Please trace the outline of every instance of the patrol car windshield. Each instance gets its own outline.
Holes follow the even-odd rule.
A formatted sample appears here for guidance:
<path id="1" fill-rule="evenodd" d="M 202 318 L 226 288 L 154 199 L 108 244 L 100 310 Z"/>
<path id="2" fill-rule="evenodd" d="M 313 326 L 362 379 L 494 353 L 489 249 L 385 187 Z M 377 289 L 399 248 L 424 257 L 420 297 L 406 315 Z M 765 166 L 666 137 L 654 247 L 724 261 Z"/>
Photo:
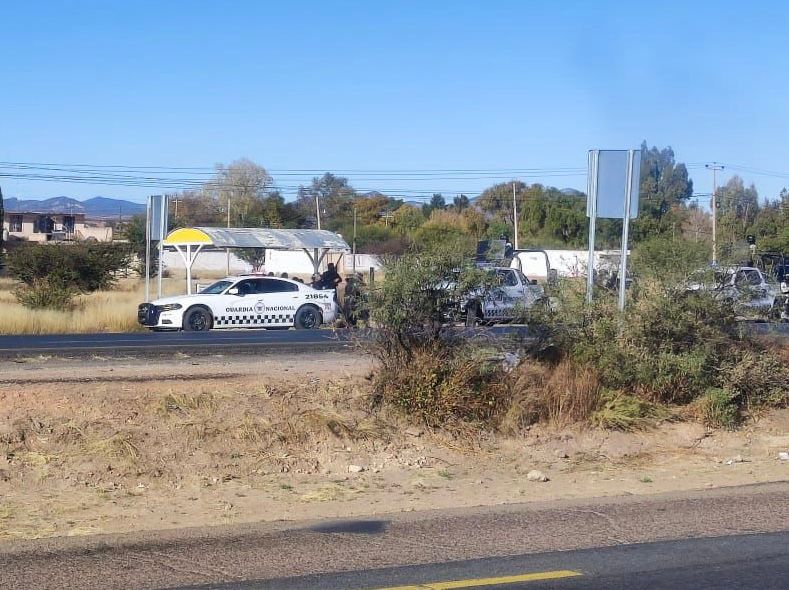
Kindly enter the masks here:
<path id="1" fill-rule="evenodd" d="M 220 280 L 200 291 L 200 294 L 220 294 L 233 284 L 231 281 L 224 280 Z"/>

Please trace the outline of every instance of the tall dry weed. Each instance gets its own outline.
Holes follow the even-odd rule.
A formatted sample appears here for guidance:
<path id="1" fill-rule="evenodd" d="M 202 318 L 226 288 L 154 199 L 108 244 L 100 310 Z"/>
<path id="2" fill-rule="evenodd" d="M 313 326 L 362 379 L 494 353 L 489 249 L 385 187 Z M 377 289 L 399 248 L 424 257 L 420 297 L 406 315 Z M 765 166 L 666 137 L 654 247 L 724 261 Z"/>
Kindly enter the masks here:
<path id="1" fill-rule="evenodd" d="M 529 361 L 523 362 L 510 373 L 509 378 L 512 399 L 511 404 L 500 424 L 500 430 L 508 434 L 514 434 L 531 424 L 539 422 L 549 422 L 559 427 L 588 420 L 599 406 L 602 391 L 597 370 L 565 359 L 554 365 Z"/>

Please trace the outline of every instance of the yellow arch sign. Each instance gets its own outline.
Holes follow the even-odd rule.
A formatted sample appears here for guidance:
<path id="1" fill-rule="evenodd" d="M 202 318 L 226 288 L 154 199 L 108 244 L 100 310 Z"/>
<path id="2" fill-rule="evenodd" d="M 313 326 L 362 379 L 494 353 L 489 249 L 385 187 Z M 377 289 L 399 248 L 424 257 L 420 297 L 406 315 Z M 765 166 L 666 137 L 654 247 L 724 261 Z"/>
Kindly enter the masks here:
<path id="1" fill-rule="evenodd" d="M 195 228 L 180 228 L 170 232 L 163 242 L 164 245 L 169 246 L 202 245 L 212 245 L 213 243 L 210 237 L 204 232 Z"/>

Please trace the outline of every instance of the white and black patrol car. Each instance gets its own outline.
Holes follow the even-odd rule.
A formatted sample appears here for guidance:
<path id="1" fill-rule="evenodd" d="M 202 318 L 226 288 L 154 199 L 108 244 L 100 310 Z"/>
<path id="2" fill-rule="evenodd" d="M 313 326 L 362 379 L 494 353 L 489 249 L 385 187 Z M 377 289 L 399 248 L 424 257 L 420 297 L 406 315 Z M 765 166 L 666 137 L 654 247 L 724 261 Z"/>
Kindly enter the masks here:
<path id="1" fill-rule="evenodd" d="M 334 322 L 338 312 L 335 289 L 320 290 L 291 279 L 257 276 L 239 276 L 224 278 L 203 289 L 197 294 L 163 298 L 138 306 L 138 323 L 155 331 L 166 330 L 205 331 L 212 329 L 235 328 L 269 328 L 282 329 L 292 327 L 299 329 L 318 329 L 322 324 Z"/>
<path id="2" fill-rule="evenodd" d="M 529 311 L 539 305 L 548 303 L 543 287 L 534 281 L 530 280 L 517 268 L 499 267 L 492 267 L 487 269 L 493 279 L 493 285 L 484 291 L 470 294 L 468 298 L 460 303 L 459 316 L 464 319 L 467 326 L 474 326 L 480 323 L 504 323 L 522 320 Z"/>

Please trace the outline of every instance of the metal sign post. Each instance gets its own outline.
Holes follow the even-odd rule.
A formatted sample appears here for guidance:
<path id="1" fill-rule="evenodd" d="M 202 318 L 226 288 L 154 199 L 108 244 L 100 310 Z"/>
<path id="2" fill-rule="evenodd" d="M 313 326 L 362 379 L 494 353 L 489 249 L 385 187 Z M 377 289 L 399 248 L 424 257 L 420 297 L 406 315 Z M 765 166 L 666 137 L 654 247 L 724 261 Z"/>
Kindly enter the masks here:
<path id="1" fill-rule="evenodd" d="M 587 215 L 589 218 L 589 236 L 588 238 L 589 246 L 587 268 L 587 285 L 586 300 L 587 304 L 591 304 L 593 300 L 594 278 L 594 257 L 596 233 L 597 203 L 596 192 L 597 194 L 597 173 L 596 175 L 598 151 L 594 150 L 590 150 L 588 154 L 588 170 Z"/>
<path id="2" fill-rule="evenodd" d="M 150 271 L 151 243 L 156 240 L 157 244 L 156 247 L 159 255 L 158 266 L 158 297 L 162 297 L 162 277 L 163 263 L 162 259 L 163 249 L 163 241 L 167 234 L 168 222 L 168 197 L 161 195 L 153 195 L 148 197 L 146 211 L 146 249 L 145 272 L 145 296 L 146 302 L 150 302 Z"/>
<path id="3" fill-rule="evenodd" d="M 146 303 L 150 302 L 150 255 L 151 233 L 151 198 L 149 197 L 147 201 L 146 210 L 145 245 L 146 243 L 145 262 L 145 299 Z"/>
<path id="4" fill-rule="evenodd" d="M 167 234 L 168 230 L 169 199 L 167 195 L 161 197 L 161 209 L 159 218 L 161 225 L 159 233 L 158 248 L 157 290 L 158 298 L 162 298 L 162 285 L 163 263 L 163 241 Z"/>
<path id="5" fill-rule="evenodd" d="M 630 219 L 638 216 L 638 199 L 640 180 L 641 150 L 590 150 L 588 158 L 588 182 L 587 215 L 589 219 L 589 251 L 587 275 L 587 287 L 586 302 L 591 303 L 593 299 L 594 275 L 594 255 L 596 218 L 623 219 L 622 245 L 619 274 L 619 296 L 618 303 L 620 311 L 624 309 L 627 278 L 627 261 Z"/>
<path id="6" fill-rule="evenodd" d="M 620 265 L 619 280 L 619 292 L 618 307 L 621 312 L 625 307 L 625 301 L 627 278 L 627 267 L 628 245 L 632 195 L 633 191 L 632 183 L 634 154 L 634 150 L 629 150 L 628 157 L 625 197 L 623 217 L 623 224 Z"/>

